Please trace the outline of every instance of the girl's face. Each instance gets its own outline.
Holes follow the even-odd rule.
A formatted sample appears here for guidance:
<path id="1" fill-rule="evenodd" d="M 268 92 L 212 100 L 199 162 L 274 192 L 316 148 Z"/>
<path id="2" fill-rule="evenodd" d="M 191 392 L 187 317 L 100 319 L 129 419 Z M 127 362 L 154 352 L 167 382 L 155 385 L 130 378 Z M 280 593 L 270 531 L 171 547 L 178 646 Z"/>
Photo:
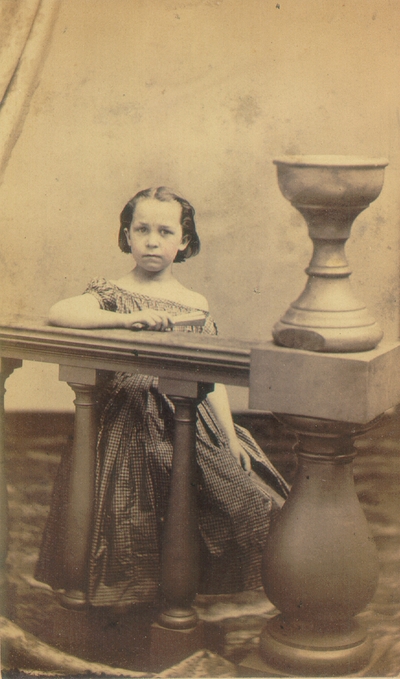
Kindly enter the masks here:
<path id="1" fill-rule="evenodd" d="M 160 272 L 172 264 L 178 251 L 183 251 L 188 243 L 188 237 L 183 237 L 182 227 L 180 222 L 182 208 L 178 201 L 164 202 L 151 198 L 141 198 L 137 204 L 134 212 L 132 224 L 129 229 L 125 229 L 126 236 L 134 259 L 139 267 L 150 272 Z"/>

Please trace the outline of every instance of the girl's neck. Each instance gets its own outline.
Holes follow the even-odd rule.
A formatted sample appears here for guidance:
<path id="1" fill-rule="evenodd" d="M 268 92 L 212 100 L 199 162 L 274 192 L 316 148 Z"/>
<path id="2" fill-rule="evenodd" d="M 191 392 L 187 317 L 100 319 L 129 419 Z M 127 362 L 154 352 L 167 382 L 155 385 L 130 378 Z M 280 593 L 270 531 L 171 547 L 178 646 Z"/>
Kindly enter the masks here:
<path id="1" fill-rule="evenodd" d="M 137 283 L 141 285 L 159 285 L 165 283 L 169 283 L 176 280 L 172 272 L 172 265 L 161 271 L 155 272 L 147 271 L 137 266 L 128 274 L 132 279 L 132 281 Z"/>
<path id="2" fill-rule="evenodd" d="M 177 293 L 177 289 L 182 287 L 172 273 L 172 268 L 158 272 L 147 272 L 137 267 L 124 276 L 116 281 L 119 286 L 129 290 L 135 292 L 168 298 L 175 299 Z"/>

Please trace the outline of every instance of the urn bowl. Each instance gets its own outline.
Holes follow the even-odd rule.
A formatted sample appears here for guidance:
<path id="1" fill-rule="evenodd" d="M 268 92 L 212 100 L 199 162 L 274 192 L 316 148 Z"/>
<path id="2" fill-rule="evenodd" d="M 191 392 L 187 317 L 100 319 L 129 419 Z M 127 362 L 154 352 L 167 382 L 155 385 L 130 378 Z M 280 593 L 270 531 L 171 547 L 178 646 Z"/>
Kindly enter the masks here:
<path id="1" fill-rule="evenodd" d="M 307 156 L 287 156 L 273 160 L 277 168 L 278 183 L 283 196 L 295 206 L 329 206 L 334 207 L 367 206 L 378 197 L 381 191 L 384 179 L 384 169 L 389 162 L 383 158 L 367 158 L 355 156 L 317 155 Z"/>

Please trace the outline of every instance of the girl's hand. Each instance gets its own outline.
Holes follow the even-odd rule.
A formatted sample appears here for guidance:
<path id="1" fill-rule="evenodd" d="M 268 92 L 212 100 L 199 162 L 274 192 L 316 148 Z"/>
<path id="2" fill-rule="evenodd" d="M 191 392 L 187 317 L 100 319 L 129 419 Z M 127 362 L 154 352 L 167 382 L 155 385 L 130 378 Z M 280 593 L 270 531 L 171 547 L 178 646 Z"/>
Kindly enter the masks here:
<path id="1" fill-rule="evenodd" d="M 246 471 L 251 471 L 251 459 L 247 452 L 244 449 L 237 438 L 235 440 L 230 442 L 230 450 L 232 454 L 235 458 L 240 466 Z"/>
<path id="2" fill-rule="evenodd" d="M 162 311 L 157 311 L 149 309 L 141 311 L 127 314 L 126 319 L 126 328 L 133 330 L 138 329 L 146 329 L 154 331 L 165 331 L 171 329 L 173 326 L 173 321 L 171 316 Z"/>

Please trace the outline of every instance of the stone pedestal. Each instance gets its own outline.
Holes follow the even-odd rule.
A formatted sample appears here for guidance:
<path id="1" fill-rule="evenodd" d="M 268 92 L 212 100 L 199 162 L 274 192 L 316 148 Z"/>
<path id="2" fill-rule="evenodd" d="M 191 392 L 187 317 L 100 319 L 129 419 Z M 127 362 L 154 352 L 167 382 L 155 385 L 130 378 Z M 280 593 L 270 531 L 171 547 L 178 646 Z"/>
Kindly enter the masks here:
<path id="1" fill-rule="evenodd" d="M 278 347 L 271 343 L 253 350 L 251 359 L 250 408 L 273 411 L 279 420 L 297 434 L 298 467 L 290 495 L 271 529 L 264 553 L 262 570 L 265 593 L 281 613 L 268 622 L 261 635 L 258 654 L 244 660 L 243 667 L 271 677 L 271 667 L 279 674 L 299 676 L 323 676 L 346 675 L 359 671 L 369 660 L 371 646 L 367 631 L 359 625 L 355 616 L 372 600 L 377 582 L 377 558 L 374 543 L 355 492 L 352 473 L 353 439 L 374 425 L 382 412 L 400 402 L 400 343 L 384 344 L 368 352 L 341 354 L 325 354 Z"/>

